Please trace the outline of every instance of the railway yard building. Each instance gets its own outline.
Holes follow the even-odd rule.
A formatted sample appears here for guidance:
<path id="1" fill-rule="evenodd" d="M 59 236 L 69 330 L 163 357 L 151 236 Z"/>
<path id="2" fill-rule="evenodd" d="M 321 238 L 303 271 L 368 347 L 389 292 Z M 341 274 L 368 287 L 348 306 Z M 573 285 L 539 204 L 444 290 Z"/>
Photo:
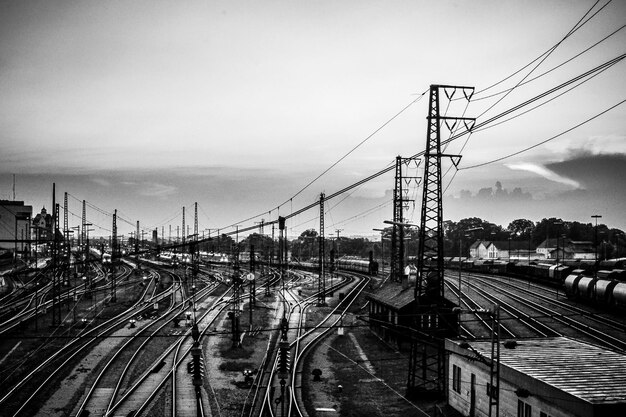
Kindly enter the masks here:
<path id="1" fill-rule="evenodd" d="M 0 249 L 6 249 L 22 253 L 28 248 L 22 241 L 29 238 L 30 229 L 29 224 L 32 213 L 32 206 L 25 205 L 23 201 L 18 201 L 0 200 Z"/>
<path id="2" fill-rule="evenodd" d="M 500 387 L 498 397 L 500 416 L 529 417 L 563 417 L 567 416 L 588 417 L 604 417 L 626 415 L 626 355 L 565 337 L 526 339 L 500 342 Z M 490 365 L 492 346 L 491 341 L 475 341 L 469 342 L 447 339 L 446 348 L 448 359 L 448 404 L 466 416 L 488 416 L 490 405 L 489 392 L 496 396 L 490 384 Z"/>
<path id="3" fill-rule="evenodd" d="M 409 280 L 404 276 L 402 283 L 396 282 L 387 282 L 384 286 L 369 294 L 365 298 L 369 300 L 369 326 L 373 333 L 374 333 L 384 341 L 393 345 L 400 350 L 406 350 L 410 348 L 410 340 L 407 334 L 406 330 L 412 327 L 411 315 L 415 308 L 416 303 L 415 299 L 413 286 L 409 284 Z M 401 329 L 405 329 L 404 333 Z"/>

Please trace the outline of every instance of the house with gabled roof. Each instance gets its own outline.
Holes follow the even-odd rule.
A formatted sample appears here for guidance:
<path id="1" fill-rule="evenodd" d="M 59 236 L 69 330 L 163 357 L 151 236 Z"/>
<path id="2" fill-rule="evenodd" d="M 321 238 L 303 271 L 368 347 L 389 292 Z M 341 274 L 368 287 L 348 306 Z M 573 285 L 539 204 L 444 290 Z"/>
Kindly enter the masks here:
<path id="1" fill-rule="evenodd" d="M 393 345 L 400 350 L 404 350 L 410 348 L 410 340 L 406 330 L 412 327 L 412 319 L 416 301 L 415 299 L 414 284 L 405 278 L 402 283 L 396 282 L 387 282 L 381 287 L 366 295 L 366 299 L 369 300 L 369 324 L 370 330 L 383 340 Z"/>

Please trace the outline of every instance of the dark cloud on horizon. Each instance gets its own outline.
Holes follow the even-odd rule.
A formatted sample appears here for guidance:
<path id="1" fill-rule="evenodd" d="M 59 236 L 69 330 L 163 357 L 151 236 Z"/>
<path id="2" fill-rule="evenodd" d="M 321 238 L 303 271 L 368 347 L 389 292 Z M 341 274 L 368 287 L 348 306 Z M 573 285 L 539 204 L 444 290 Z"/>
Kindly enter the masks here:
<path id="1" fill-rule="evenodd" d="M 545 167 L 551 170 L 562 176 L 567 177 L 579 182 L 583 188 L 593 193 L 599 190 L 613 192 L 620 194 L 626 194 L 626 186 L 623 179 L 626 178 L 626 154 L 597 154 L 597 155 L 585 153 L 577 155 L 570 159 L 564 161 L 547 164 Z"/>

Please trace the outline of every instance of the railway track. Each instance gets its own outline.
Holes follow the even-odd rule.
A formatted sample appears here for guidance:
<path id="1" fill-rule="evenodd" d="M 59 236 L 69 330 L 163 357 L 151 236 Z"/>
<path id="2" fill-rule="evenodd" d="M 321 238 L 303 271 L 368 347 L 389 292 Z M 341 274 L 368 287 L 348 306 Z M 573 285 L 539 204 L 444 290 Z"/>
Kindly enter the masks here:
<path id="1" fill-rule="evenodd" d="M 626 351 L 626 326 L 621 321 L 598 315 L 583 308 L 559 300 L 555 297 L 557 293 L 552 290 L 545 292 L 534 286 L 530 288 L 526 285 L 513 281 L 500 279 L 487 275 L 473 274 L 468 278 L 472 281 L 471 292 L 486 300 L 490 307 L 497 303 L 505 313 L 500 322 L 511 323 L 525 323 L 531 331 L 515 331 L 515 337 L 534 337 L 567 336 L 586 339 L 591 342 L 619 351 Z M 446 285 L 454 285 L 456 278 L 449 278 Z"/>
<path id="2" fill-rule="evenodd" d="M 70 329 L 66 329 L 64 333 L 52 336 L 57 337 L 67 337 L 66 344 L 49 356 L 28 373 L 24 375 L 0 397 L 0 407 L 4 408 L 8 415 L 24 415 L 27 409 L 48 385 L 52 381 L 63 373 L 69 365 L 76 361 L 78 357 L 86 355 L 94 343 L 111 334 L 128 323 L 134 317 L 149 312 L 152 307 L 152 303 L 164 300 L 171 296 L 171 288 L 152 296 L 152 286 L 146 286 L 145 291 L 134 305 L 115 316 L 99 324 L 95 324 L 93 328 L 84 327 L 76 336 L 69 336 Z M 10 403 L 16 410 L 8 412 Z M 19 397 L 19 403 L 15 404 L 15 397 Z M 72 327 L 78 326 L 76 322 Z M 41 400 L 37 404 L 42 405 Z"/>
<path id="3" fill-rule="evenodd" d="M 291 363 L 285 372 L 279 372 L 280 365 L 278 335 L 271 339 L 266 351 L 262 366 L 263 371 L 258 374 L 254 384 L 255 388 L 252 404 L 242 415 L 253 416 L 265 415 L 306 416 L 300 388 L 302 383 L 302 370 L 304 359 L 310 350 L 340 323 L 346 311 L 368 284 L 369 278 L 362 276 L 347 276 L 328 288 L 327 292 L 345 291 L 345 297 L 327 312 L 322 319 L 312 326 L 307 325 L 307 310 L 318 301 L 318 292 L 303 298 L 297 291 L 297 282 L 293 282 L 285 292 L 281 307 L 276 313 L 276 322 L 284 321 L 287 325 L 283 327 L 280 338 L 284 351 L 291 359 Z"/>

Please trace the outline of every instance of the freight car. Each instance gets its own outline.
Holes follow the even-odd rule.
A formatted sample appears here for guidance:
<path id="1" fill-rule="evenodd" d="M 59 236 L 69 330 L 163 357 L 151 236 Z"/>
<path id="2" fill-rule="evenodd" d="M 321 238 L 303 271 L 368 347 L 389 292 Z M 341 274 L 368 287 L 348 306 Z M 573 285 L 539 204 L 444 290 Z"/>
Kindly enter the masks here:
<path id="1" fill-rule="evenodd" d="M 603 306 L 619 307 L 623 308 L 626 307 L 626 270 L 603 270 L 599 271 L 593 276 L 587 275 L 585 270 L 580 269 L 572 272 L 565 280 L 565 289 L 567 297 L 571 299 L 575 299 Z"/>

